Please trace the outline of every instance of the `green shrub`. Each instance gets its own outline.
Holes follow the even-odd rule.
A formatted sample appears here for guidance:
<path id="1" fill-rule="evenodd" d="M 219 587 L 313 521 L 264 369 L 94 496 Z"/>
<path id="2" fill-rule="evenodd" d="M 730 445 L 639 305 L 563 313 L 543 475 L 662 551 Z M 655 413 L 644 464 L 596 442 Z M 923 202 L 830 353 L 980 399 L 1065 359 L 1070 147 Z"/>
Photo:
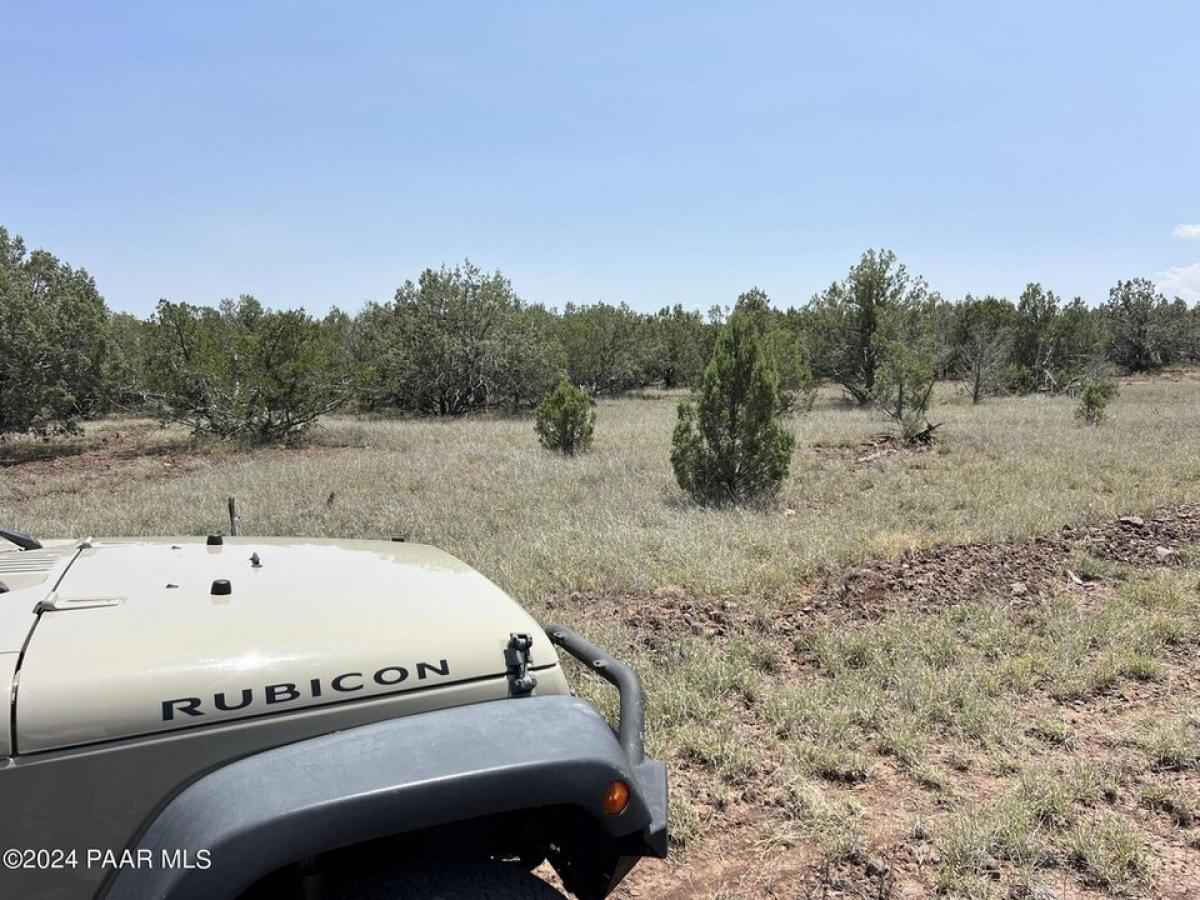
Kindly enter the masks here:
<path id="1" fill-rule="evenodd" d="M 779 422 L 782 406 L 778 386 L 778 376 L 748 314 L 735 311 L 720 334 L 712 358 L 706 370 L 698 403 L 684 401 L 679 407 L 671 459 L 678 483 L 697 503 L 718 505 L 744 502 L 776 493 L 788 471 L 794 438 Z"/>
<path id="2" fill-rule="evenodd" d="M 1114 381 L 1104 379 L 1098 380 L 1090 378 L 1085 378 L 1082 383 L 1080 393 L 1080 403 L 1075 412 L 1075 417 L 1088 425 L 1099 425 L 1105 417 L 1107 406 L 1117 394 L 1117 387 Z"/>
<path id="3" fill-rule="evenodd" d="M 1001 371 L 998 377 L 998 381 L 1001 389 L 1008 393 L 1023 395 L 1031 394 L 1037 390 L 1039 385 L 1037 374 L 1033 369 L 1013 363 L 1008 363 Z"/>
<path id="4" fill-rule="evenodd" d="M 542 446 L 566 455 L 573 455 L 587 450 L 592 442 L 595 417 L 595 412 L 586 393 L 565 378 L 541 401 L 537 410 L 535 428 Z"/>

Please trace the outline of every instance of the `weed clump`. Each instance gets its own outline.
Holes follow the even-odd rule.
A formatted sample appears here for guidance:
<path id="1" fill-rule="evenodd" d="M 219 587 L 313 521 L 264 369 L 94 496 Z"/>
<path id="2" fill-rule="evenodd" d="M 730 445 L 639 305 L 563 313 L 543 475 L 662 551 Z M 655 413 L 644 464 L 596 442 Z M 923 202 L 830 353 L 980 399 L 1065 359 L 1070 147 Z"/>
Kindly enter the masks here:
<path id="1" fill-rule="evenodd" d="M 1200 816 L 1200 800 L 1195 796 L 1187 792 L 1180 786 L 1157 780 L 1146 783 L 1141 790 L 1140 799 L 1143 805 L 1149 809 L 1166 813 L 1180 828 L 1189 828 Z"/>
<path id="2" fill-rule="evenodd" d="M 1172 722 L 1152 729 L 1141 742 L 1151 767 L 1154 771 L 1173 771 L 1200 768 L 1200 734 L 1197 729 L 1184 722 Z"/>
<path id="3" fill-rule="evenodd" d="M 1148 874 L 1149 862 L 1143 839 L 1135 829 L 1122 819 L 1114 815 L 1106 815 L 1095 822 L 1079 824 L 1067 836 L 1071 860 L 1089 880 L 1103 887 L 1121 889 L 1145 878 Z"/>

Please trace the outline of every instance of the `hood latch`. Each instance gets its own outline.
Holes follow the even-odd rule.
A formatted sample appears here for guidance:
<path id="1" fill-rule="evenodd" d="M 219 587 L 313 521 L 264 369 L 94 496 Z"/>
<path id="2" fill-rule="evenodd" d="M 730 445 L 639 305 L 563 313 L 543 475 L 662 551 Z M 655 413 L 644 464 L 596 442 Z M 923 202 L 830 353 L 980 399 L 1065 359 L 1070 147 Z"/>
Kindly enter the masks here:
<path id="1" fill-rule="evenodd" d="M 511 633 L 509 642 L 504 652 L 506 667 L 506 674 L 509 681 L 512 696 L 524 696 L 530 694 L 537 685 L 537 679 L 526 671 L 532 661 L 529 652 L 533 643 L 531 635 L 527 633 Z"/>

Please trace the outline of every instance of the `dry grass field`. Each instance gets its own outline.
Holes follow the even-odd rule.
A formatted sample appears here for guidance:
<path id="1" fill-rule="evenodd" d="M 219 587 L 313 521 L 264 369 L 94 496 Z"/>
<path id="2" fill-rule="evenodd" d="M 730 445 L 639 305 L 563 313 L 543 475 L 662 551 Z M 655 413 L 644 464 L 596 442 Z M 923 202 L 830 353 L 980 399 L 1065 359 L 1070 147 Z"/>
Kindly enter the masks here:
<path id="1" fill-rule="evenodd" d="M 75 442 L 0 444 L 0 522 L 40 535 L 201 534 L 225 527 L 224 497 L 237 495 L 246 533 L 380 537 L 398 535 L 443 546 L 485 572 L 543 618 L 576 626 L 637 664 L 650 689 L 651 750 L 672 762 L 676 851 L 670 864 L 642 865 L 625 890 L 627 896 L 690 897 L 1071 897 L 1200 895 L 1200 501 L 1200 378 L 1178 374 L 1126 383 L 1100 428 L 1079 427 L 1069 398 L 1001 398 L 973 407 L 945 385 L 930 418 L 943 424 L 932 450 L 901 450 L 877 439 L 882 421 L 825 393 L 813 411 L 790 421 L 797 438 L 791 475 L 776 503 L 759 509 L 707 511 L 690 506 L 673 482 L 668 456 L 677 395 L 657 393 L 600 402 L 594 452 L 577 459 L 560 459 L 538 448 L 528 417 L 487 417 L 445 422 L 336 418 L 322 424 L 305 448 L 252 451 L 193 445 L 182 432 L 141 421 L 96 422 Z M 610 709 L 609 692 L 578 672 L 582 692 Z"/>
<path id="2" fill-rule="evenodd" d="M 792 473 L 777 504 L 765 510 L 710 512 L 690 506 L 675 484 L 668 459 L 677 394 L 601 401 L 594 453 L 575 459 L 561 459 L 539 449 L 528 417 L 432 421 L 333 419 L 317 430 L 308 450 L 235 453 L 216 447 L 193 452 L 182 432 L 144 422 L 111 421 L 90 425 L 85 445 L 99 452 L 0 469 L 0 517 L 41 535 L 200 534 L 227 527 L 224 499 L 237 495 L 248 533 L 385 537 L 397 535 L 442 546 L 473 564 L 524 601 L 534 604 L 571 590 L 626 592 L 671 585 L 706 594 L 761 593 L 787 587 L 821 570 L 946 542 L 965 543 L 1035 535 L 1078 522 L 1195 498 L 1200 490 L 1200 379 L 1126 385 L 1109 422 L 1099 429 L 1080 428 L 1072 418 L 1073 400 L 1037 397 L 994 400 L 973 408 L 947 386 L 931 416 L 944 424 L 932 453 L 890 453 L 862 446 L 885 428 L 877 414 L 841 406 L 831 392 L 812 413 L 792 419 L 797 441 Z"/>

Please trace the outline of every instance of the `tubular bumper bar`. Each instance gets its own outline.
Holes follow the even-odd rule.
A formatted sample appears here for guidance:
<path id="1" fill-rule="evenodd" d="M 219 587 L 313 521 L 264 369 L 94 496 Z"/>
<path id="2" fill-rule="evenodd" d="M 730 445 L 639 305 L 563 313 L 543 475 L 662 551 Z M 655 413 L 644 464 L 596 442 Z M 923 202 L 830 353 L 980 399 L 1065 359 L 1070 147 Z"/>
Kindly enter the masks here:
<path id="1" fill-rule="evenodd" d="M 618 727 L 617 731 L 619 744 L 632 766 L 639 766 L 645 760 L 644 743 L 645 695 L 639 677 L 629 668 L 609 653 L 588 641 L 572 629 L 562 626 L 554 625 L 545 630 L 550 640 L 617 688 L 620 702 Z"/>

